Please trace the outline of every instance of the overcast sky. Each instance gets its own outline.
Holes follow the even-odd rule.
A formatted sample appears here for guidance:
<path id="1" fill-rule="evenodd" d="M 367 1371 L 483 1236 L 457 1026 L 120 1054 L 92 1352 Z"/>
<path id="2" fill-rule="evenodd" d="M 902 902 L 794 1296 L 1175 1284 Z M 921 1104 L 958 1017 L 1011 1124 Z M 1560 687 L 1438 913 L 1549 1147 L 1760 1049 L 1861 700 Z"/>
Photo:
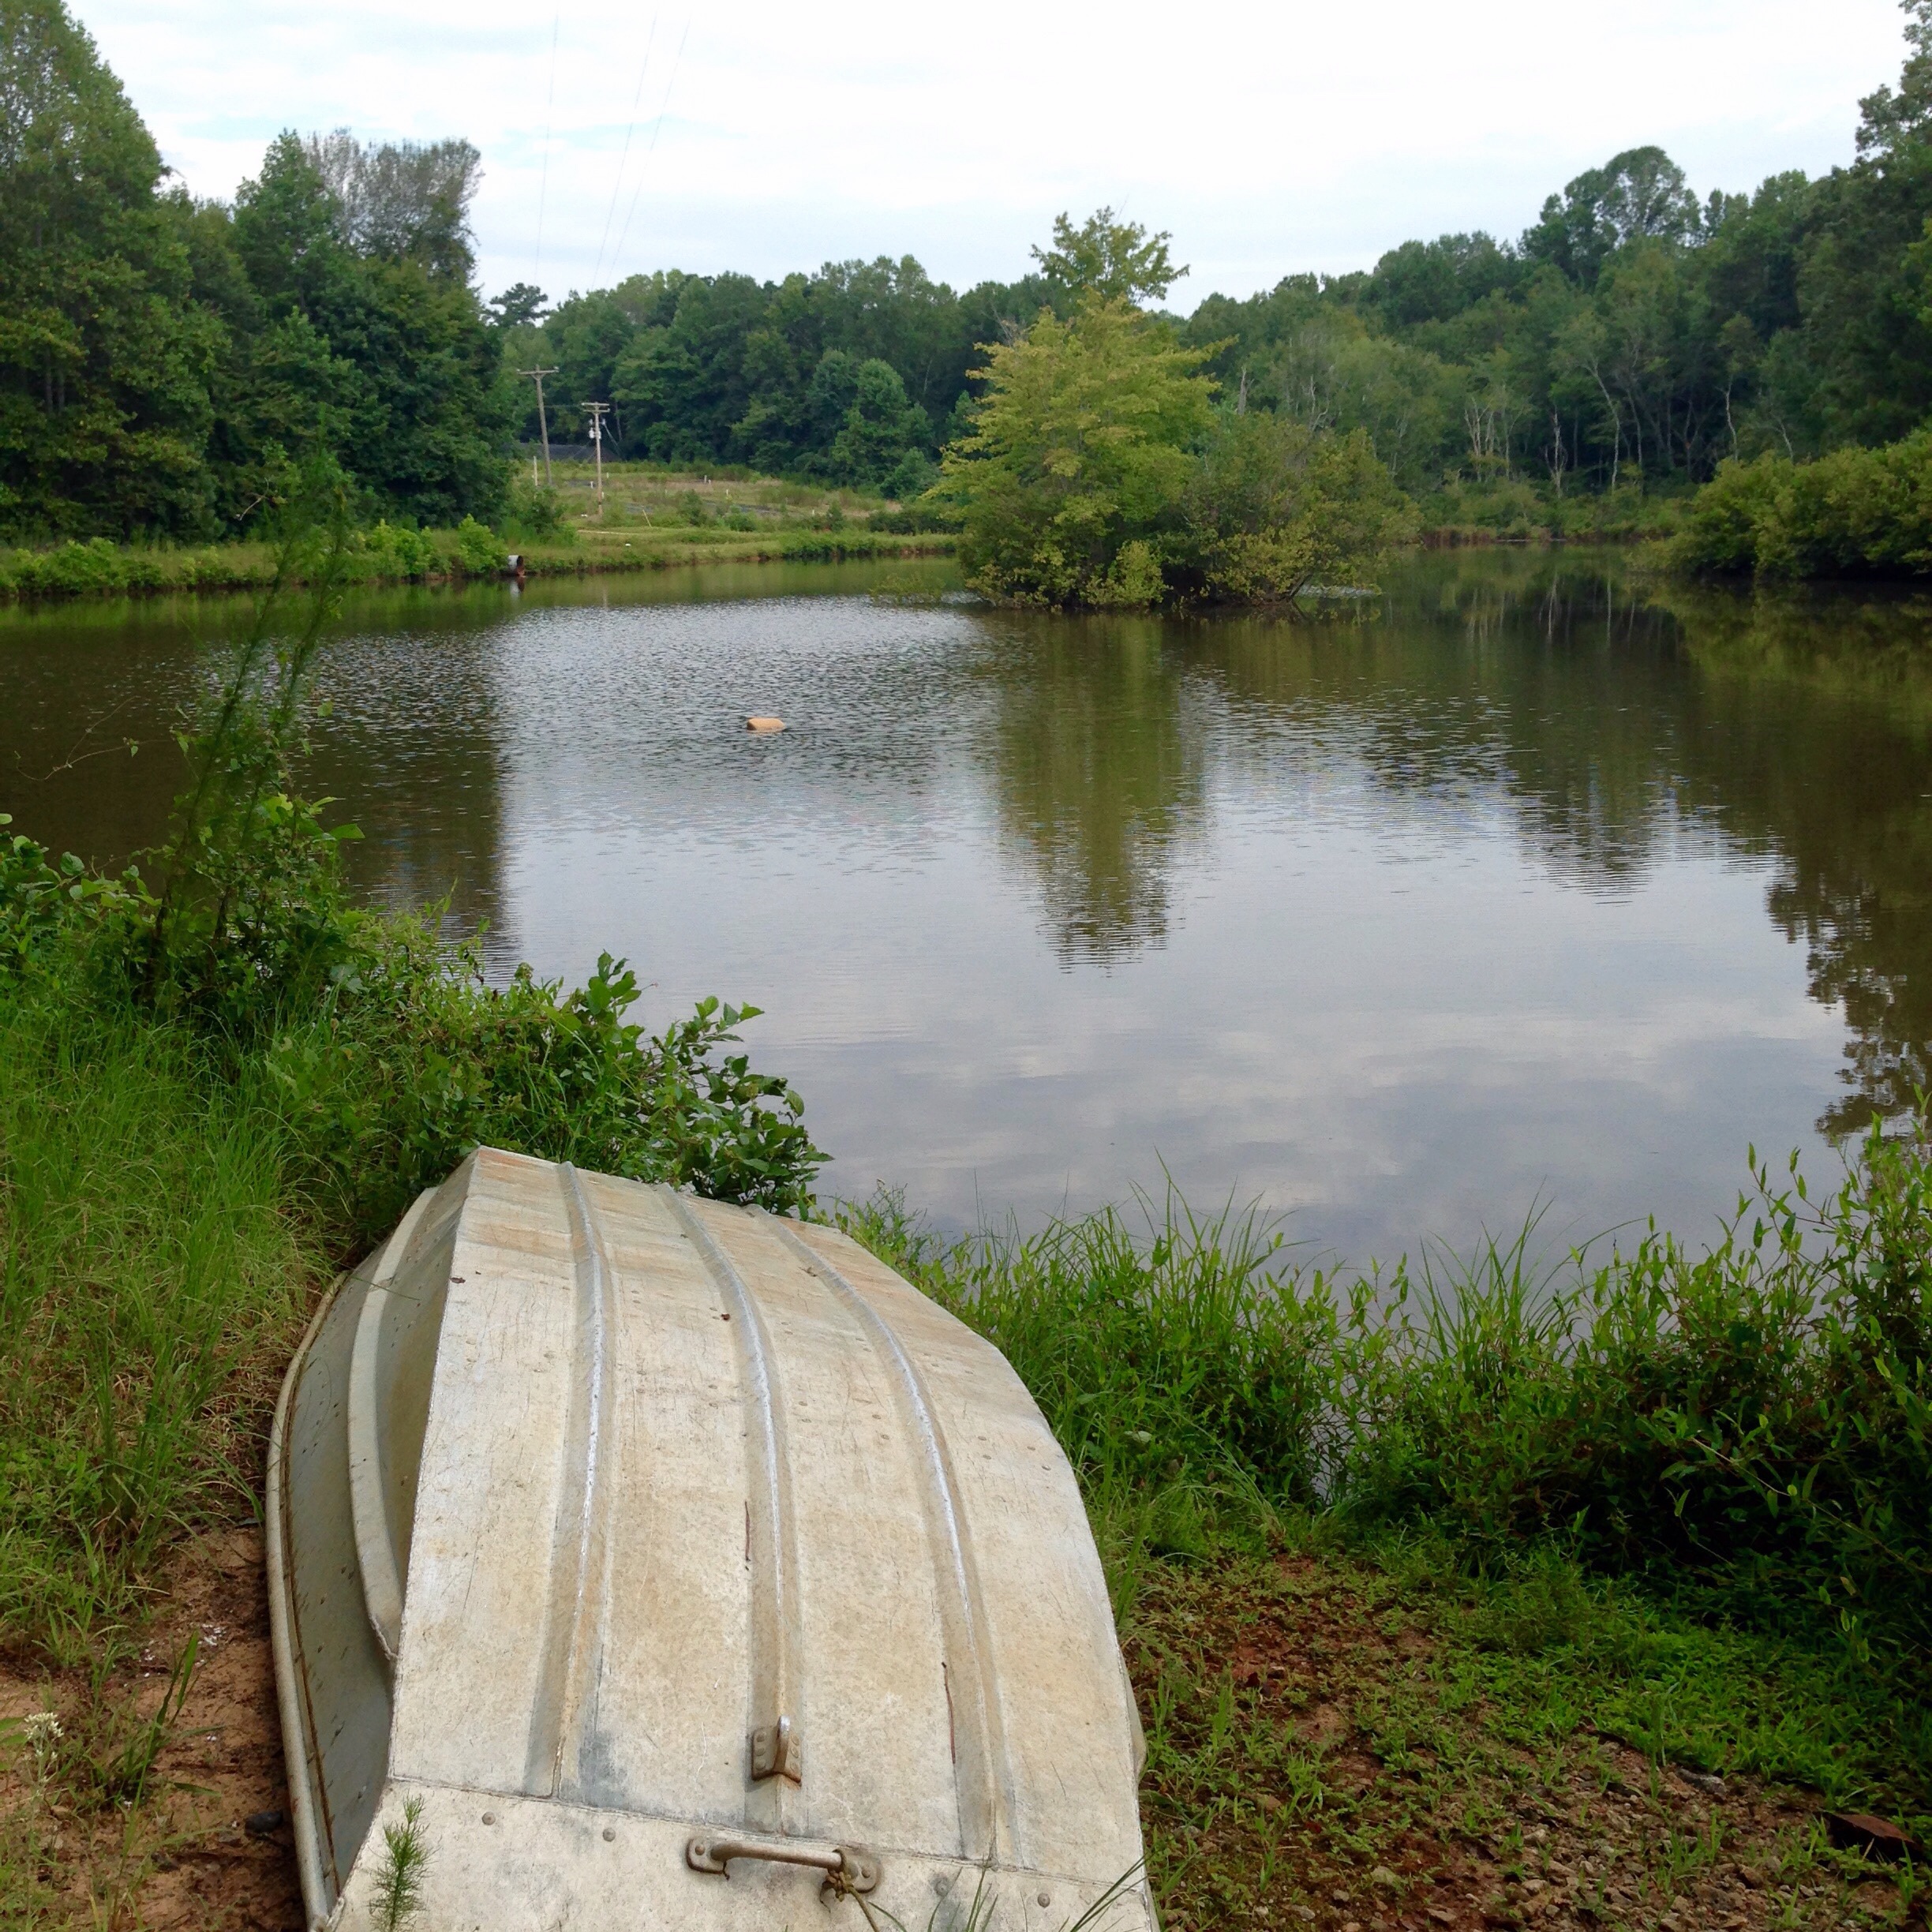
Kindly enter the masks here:
<path id="1" fill-rule="evenodd" d="M 1818 173 L 1851 158 L 1859 96 L 1897 76 L 1904 42 L 1894 0 L 1194 0 L 1193 6 L 1002 0 L 945 9 L 831 0 L 627 6 L 539 0 L 71 0 L 178 172 L 197 195 L 229 197 L 277 130 L 347 125 L 364 138 L 467 136 L 482 152 L 485 175 L 474 215 L 485 289 L 534 279 L 555 296 L 664 266 L 776 276 L 831 259 L 910 253 L 955 286 L 1018 275 L 1056 212 L 1108 204 L 1173 236 L 1192 273 L 1170 298 L 1184 309 L 1213 290 L 1245 295 L 1295 271 L 1361 268 L 1401 239 L 1478 227 L 1512 236 L 1533 219 L 1545 193 L 1623 147 L 1657 142 L 1683 164 L 1697 189 L 1748 188 L 1779 169 Z"/>

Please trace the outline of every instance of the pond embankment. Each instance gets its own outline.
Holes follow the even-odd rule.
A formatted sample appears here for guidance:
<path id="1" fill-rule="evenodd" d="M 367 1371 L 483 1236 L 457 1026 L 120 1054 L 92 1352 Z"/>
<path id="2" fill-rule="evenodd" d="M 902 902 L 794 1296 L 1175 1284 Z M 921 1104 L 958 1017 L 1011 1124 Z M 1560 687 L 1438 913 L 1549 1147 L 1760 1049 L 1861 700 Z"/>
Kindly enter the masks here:
<path id="1" fill-rule="evenodd" d="M 726 530 L 653 533 L 567 544 L 537 541 L 516 552 L 526 576 L 562 578 L 647 571 L 695 564 L 830 562 L 950 555 L 955 540 L 943 533 L 900 536 L 856 528 L 746 532 Z M 0 601 L 263 591 L 275 582 L 279 552 L 271 545 L 240 543 L 167 549 L 117 545 L 99 539 L 43 549 L 0 550 Z M 400 561 L 380 550 L 351 558 L 341 578 L 355 585 L 443 584 L 499 581 L 509 574 L 507 564 L 465 559 L 452 533 L 426 533 L 421 560 Z"/>

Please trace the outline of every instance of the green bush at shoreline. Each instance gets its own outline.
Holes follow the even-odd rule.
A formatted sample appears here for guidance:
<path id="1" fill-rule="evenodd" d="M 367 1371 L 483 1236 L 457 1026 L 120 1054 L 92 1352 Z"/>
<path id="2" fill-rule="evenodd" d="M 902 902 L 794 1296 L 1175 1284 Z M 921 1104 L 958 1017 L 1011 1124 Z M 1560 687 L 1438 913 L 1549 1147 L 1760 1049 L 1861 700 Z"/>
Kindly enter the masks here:
<path id="1" fill-rule="evenodd" d="M 1932 575 L 1932 429 L 1922 429 L 1899 441 L 1875 448 L 1847 447 L 1806 462 L 1769 452 L 1749 462 L 1727 462 L 1692 501 L 1672 552 L 1678 566 L 1693 573 L 1775 578 L 1922 578 Z"/>

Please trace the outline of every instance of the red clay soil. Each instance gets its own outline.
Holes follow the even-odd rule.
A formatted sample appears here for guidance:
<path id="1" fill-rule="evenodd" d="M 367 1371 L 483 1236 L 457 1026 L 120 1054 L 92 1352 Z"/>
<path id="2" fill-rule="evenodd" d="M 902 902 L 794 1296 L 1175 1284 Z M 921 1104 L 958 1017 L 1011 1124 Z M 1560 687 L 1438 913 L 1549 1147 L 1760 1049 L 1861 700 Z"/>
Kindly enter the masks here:
<path id="1" fill-rule="evenodd" d="M 1899 1924 L 1909 1915 L 1889 1876 L 1835 1867 L 1815 1855 L 1815 1807 L 1802 1796 L 1658 1769 L 1612 1740 L 1579 1735 L 1534 1754 L 1485 1740 L 1480 1709 L 1451 1713 L 1431 1701 L 1432 1638 L 1347 1567 L 1295 1559 L 1231 1573 L 1158 1574 L 1144 1589 L 1127 1649 L 1154 1749 L 1143 1795 L 1150 1860 L 1168 1932 L 1249 1926 L 1273 1932 L 1440 1932 L 1493 1927 L 1593 1932 L 1622 1926 L 1666 1932 L 1774 1932 L 1774 1928 Z M 286 1822 L 251 1834 L 247 1821 L 288 1810 L 273 1684 L 260 1537 L 230 1530 L 191 1543 L 143 1640 L 143 1653 L 93 1687 L 85 1675 L 0 1669 L 0 1721 L 54 1710 L 63 1732 L 36 1761 L 14 1727 L 0 1784 L 0 1924 L 87 1926 L 98 1932 L 302 1932 L 302 1911 Z M 158 1706 L 190 1634 L 199 1636 L 199 1667 L 141 1805 L 125 1810 L 103 1799 L 99 1773 Z"/>
<path id="2" fill-rule="evenodd" d="M 185 1550 L 158 1614 L 142 1633 L 141 1655 L 95 1687 L 80 1673 L 56 1677 L 17 1667 L 0 1671 L 0 1720 L 53 1709 L 63 1726 L 51 1774 L 36 1790 L 30 1751 L 10 1751 L 0 1803 L 8 1815 L 11 1854 L 0 1870 L 0 1923 L 35 1920 L 22 1906 L 31 1887 L 41 1891 L 42 1923 L 98 1927 L 103 1932 L 195 1927 L 197 1932 L 302 1932 L 304 1918 L 288 1827 L 252 1836 L 245 1822 L 288 1810 L 272 1671 L 260 1536 L 250 1529 L 206 1535 Z M 158 1757 L 145 1803 L 126 1810 L 101 1799 L 90 1766 L 110 1763 L 166 1694 L 170 1669 L 193 1634 L 198 1638 L 198 1664 L 185 1702 Z"/>

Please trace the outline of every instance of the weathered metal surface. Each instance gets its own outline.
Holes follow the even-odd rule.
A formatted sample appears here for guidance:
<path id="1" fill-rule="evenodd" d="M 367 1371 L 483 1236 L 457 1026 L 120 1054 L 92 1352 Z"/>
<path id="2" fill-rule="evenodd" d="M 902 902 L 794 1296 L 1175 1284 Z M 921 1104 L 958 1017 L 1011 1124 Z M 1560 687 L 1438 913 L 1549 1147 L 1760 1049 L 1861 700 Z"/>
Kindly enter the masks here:
<path id="1" fill-rule="evenodd" d="M 384 1833 L 419 1803 L 426 1926 L 775 1927 L 827 1906 L 862 1932 L 855 1894 L 917 1928 L 943 1898 L 994 1901 L 993 1924 L 1059 1932 L 1138 1863 L 1138 1735 L 1099 1567 L 1073 1475 L 1032 1401 L 998 1354 L 839 1233 L 485 1149 L 415 1208 L 382 1252 L 345 1282 L 304 1341 L 278 1409 L 268 1509 L 276 1660 L 305 1893 L 313 1919 L 351 1932 L 369 1926 Z M 1137 1881 L 1116 1893 L 1103 1923 L 1119 1932 L 1152 1926 L 1151 1904 Z"/>

